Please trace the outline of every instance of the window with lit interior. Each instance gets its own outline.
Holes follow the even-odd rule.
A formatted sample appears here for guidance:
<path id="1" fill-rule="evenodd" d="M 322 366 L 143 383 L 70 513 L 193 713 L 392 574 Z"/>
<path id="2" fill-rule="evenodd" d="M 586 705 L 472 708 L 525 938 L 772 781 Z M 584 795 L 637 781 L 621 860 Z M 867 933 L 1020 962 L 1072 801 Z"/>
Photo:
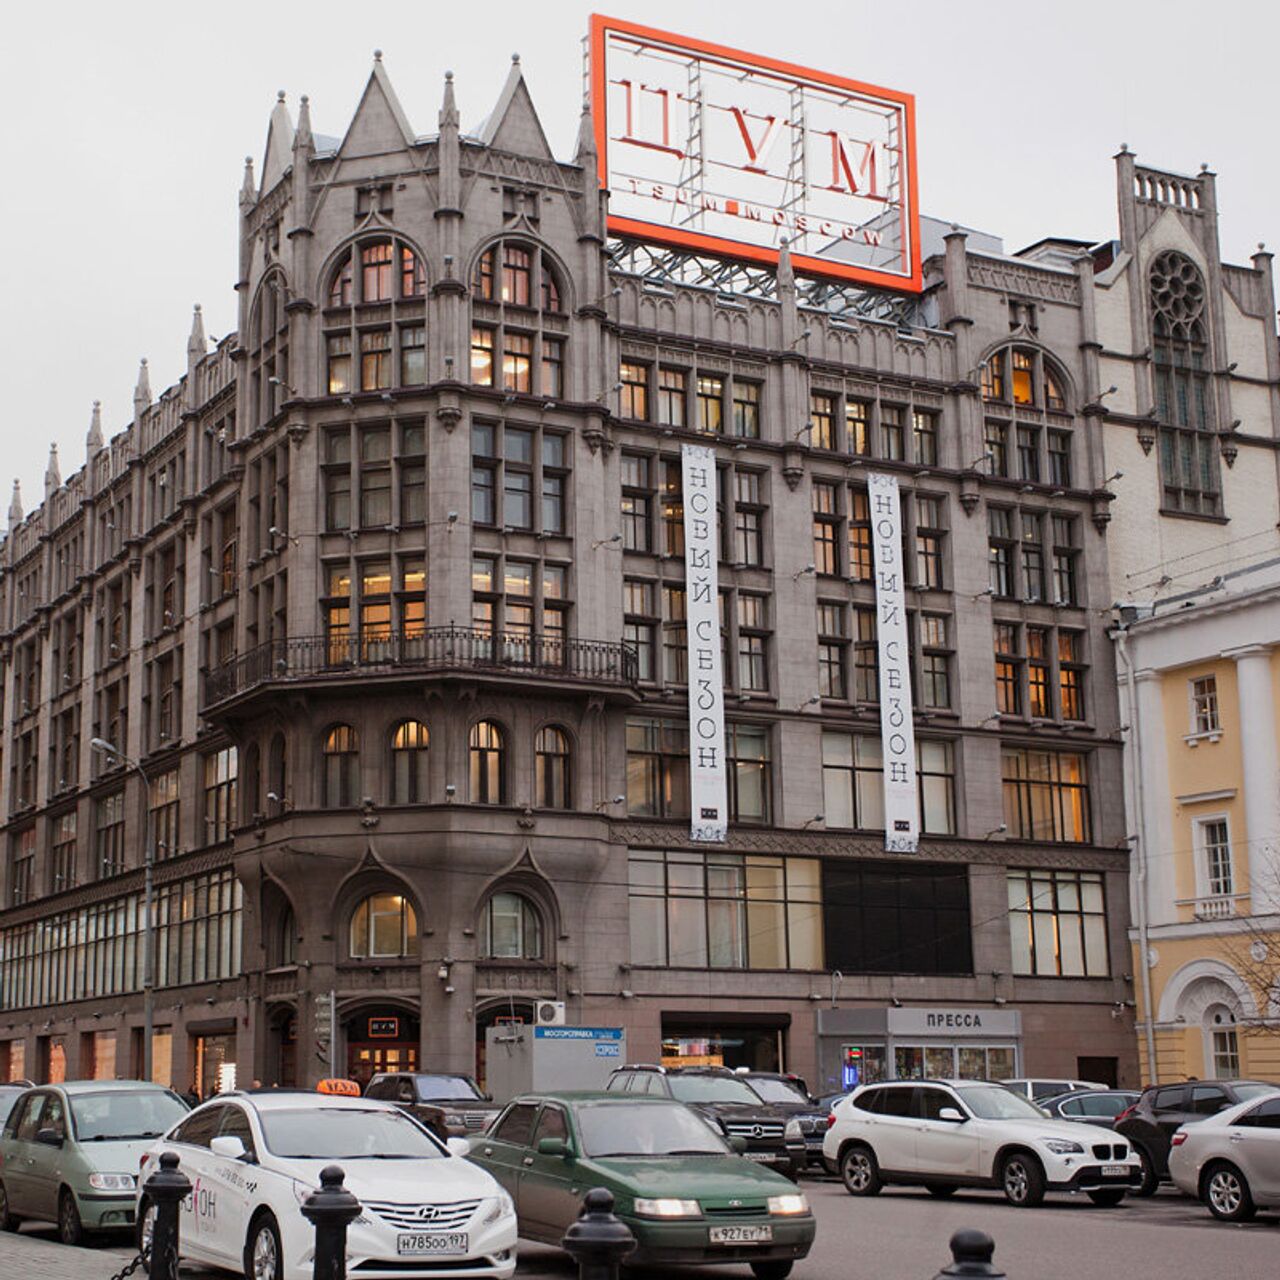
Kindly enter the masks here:
<path id="1" fill-rule="evenodd" d="M 419 951 L 418 924 L 414 907 L 403 894 L 392 892 L 376 892 L 360 901 L 352 914 L 350 928 L 350 953 L 353 958 L 394 958 L 417 956 Z"/>

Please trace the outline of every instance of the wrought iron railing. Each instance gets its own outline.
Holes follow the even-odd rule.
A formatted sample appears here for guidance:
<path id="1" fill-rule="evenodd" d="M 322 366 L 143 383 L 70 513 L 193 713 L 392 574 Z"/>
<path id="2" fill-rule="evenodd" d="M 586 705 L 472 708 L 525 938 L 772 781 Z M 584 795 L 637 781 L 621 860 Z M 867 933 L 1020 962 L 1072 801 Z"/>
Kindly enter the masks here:
<path id="1" fill-rule="evenodd" d="M 632 686 L 638 678 L 638 658 L 635 649 L 625 643 L 551 637 L 456 626 L 440 626 L 413 632 L 393 632 L 374 635 L 347 633 L 285 638 L 268 642 L 204 674 L 202 707 L 210 707 L 258 686 L 280 682 L 350 679 L 352 675 L 465 671 L 488 672 L 614 686 Z"/>

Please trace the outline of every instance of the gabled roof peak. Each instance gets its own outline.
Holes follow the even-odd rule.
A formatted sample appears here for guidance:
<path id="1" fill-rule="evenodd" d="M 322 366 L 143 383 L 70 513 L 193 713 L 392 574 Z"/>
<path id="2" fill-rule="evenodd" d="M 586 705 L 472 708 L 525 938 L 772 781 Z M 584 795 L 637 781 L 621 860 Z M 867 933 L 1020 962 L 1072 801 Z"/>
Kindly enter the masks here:
<path id="1" fill-rule="evenodd" d="M 522 73 L 519 53 L 513 53 L 510 71 L 499 98 L 481 131 L 480 140 L 484 145 L 502 150 L 554 161 L 554 156 L 544 133 Z"/>
<path id="2" fill-rule="evenodd" d="M 264 194 L 278 183 L 291 164 L 294 139 L 293 123 L 285 101 L 286 95 L 284 90 L 278 90 L 277 100 L 270 116 L 261 179 L 260 194 Z"/>
<path id="3" fill-rule="evenodd" d="M 376 154 L 396 139 L 407 147 L 413 145 L 416 139 L 389 78 L 380 50 L 375 50 L 373 66 L 362 97 L 338 149 L 340 155 Z"/>

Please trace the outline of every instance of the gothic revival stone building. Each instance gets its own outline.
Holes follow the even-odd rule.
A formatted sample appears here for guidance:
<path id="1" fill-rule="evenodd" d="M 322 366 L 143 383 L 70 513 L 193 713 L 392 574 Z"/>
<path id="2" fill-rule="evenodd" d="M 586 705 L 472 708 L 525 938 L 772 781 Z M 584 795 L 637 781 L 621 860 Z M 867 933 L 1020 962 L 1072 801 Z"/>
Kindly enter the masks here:
<path id="1" fill-rule="evenodd" d="M 991 238 L 928 226 L 925 297 L 909 305 L 795 278 L 789 267 L 735 274 L 609 242 L 589 120 L 571 163 L 552 156 L 517 65 L 480 133 L 463 135 L 449 82 L 435 135 L 413 132 L 379 60 L 343 138 L 313 134 L 307 101 L 273 110 L 260 179 L 248 165 L 240 193 L 239 329 L 209 350 L 197 311 L 185 378 L 154 401 L 143 366 L 129 427 L 107 442 L 95 411 L 85 466 L 63 483 L 52 461 L 43 505 L 25 518 L 16 495 L 3 556 L 5 903 L 0 918 L 0 1074 L 52 1077 L 141 1071 L 143 849 L 156 851 L 155 1073 L 181 1087 L 255 1078 L 286 1083 L 410 1063 L 483 1073 L 484 1027 L 561 1000 L 571 1023 L 626 1026 L 631 1057 L 781 1064 L 827 1082 L 855 1061 L 862 1073 L 1135 1075 L 1120 741 L 1109 625 L 1109 482 L 1087 245 L 1049 242 L 1011 257 Z M 718 450 L 731 824 L 723 847 L 689 841 L 680 443 L 711 440 Z M 922 821 L 918 855 L 884 854 L 866 468 L 895 472 L 903 485 Z M 139 767 L 91 747 L 106 740 Z"/>

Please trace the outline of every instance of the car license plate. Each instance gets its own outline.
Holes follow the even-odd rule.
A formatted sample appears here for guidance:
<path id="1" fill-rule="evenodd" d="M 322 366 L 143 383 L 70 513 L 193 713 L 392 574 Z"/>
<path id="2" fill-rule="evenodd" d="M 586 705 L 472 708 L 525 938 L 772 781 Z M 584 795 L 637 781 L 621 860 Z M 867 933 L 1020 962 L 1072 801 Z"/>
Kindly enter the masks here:
<path id="1" fill-rule="evenodd" d="M 397 1254 L 403 1256 L 445 1256 L 464 1255 L 469 1252 L 469 1236 L 467 1232 L 416 1232 L 397 1234 Z"/>
<path id="2" fill-rule="evenodd" d="M 1112 1164 L 1108 1165 L 1103 1165 L 1101 1169 L 1101 1175 L 1105 1177 L 1120 1177 L 1127 1176 L 1129 1172 L 1129 1166 L 1121 1164 Z"/>
<path id="3" fill-rule="evenodd" d="M 757 1162 L 771 1163 L 781 1158 L 776 1153 L 757 1151 L 749 1151 L 742 1154 L 748 1159 Z"/>
<path id="4" fill-rule="evenodd" d="M 710 1227 L 710 1243 L 727 1245 L 769 1243 L 773 1240 L 771 1225 L 726 1225 Z"/>

